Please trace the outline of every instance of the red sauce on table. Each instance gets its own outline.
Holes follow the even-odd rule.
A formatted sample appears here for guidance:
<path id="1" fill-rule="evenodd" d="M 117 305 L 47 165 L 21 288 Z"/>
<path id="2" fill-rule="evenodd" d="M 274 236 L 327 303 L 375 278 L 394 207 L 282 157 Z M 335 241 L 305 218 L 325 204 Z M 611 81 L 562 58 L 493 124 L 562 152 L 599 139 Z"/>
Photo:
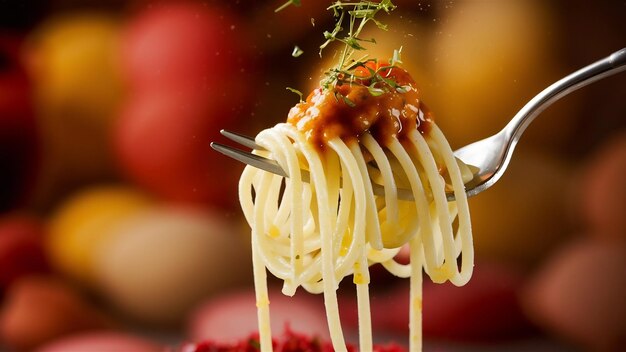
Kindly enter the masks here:
<path id="1" fill-rule="evenodd" d="M 351 84 L 342 84 L 326 90 L 319 88 L 313 91 L 304 102 L 300 102 L 290 110 L 287 121 L 301 131 L 305 133 L 307 140 L 319 149 L 324 150 L 328 140 L 338 137 L 347 143 L 357 142 L 364 133 L 369 132 L 382 145 L 387 145 L 392 137 L 402 140 L 411 130 L 417 130 L 423 134 L 427 134 L 433 121 L 432 115 L 426 106 L 421 102 L 416 84 L 407 71 L 401 68 L 395 67 L 380 74 L 384 77 L 394 80 L 398 86 L 404 87 L 401 92 L 389 86 L 385 87 L 387 91 L 377 96 L 372 95 L 368 89 L 371 82 L 364 80 Z M 359 67 L 356 72 L 357 76 L 361 68 L 361 76 L 365 77 L 369 75 L 364 67 Z M 382 63 L 375 64 L 368 62 L 368 66 L 377 65 L 371 68 L 377 69 Z M 379 88 L 387 83 L 381 82 L 376 82 L 375 87 Z M 350 104 L 336 94 L 341 94 L 349 100 Z"/>

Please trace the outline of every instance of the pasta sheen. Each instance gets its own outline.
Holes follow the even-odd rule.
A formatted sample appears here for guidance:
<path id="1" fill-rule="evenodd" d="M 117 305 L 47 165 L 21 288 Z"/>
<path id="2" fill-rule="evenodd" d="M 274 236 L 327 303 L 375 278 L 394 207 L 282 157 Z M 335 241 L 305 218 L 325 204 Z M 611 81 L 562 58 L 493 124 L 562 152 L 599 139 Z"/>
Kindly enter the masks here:
<path id="1" fill-rule="evenodd" d="M 323 294 L 331 340 L 336 351 L 347 351 L 340 321 L 336 291 L 342 279 L 351 276 L 356 287 L 359 318 L 359 349 L 370 352 L 373 348 L 369 306 L 369 266 L 380 262 L 391 274 L 410 279 L 410 332 L 409 347 L 411 351 L 421 351 L 422 276 L 424 271 L 435 283 L 450 281 L 456 285 L 463 285 L 470 279 L 473 267 L 473 248 L 469 209 L 464 188 L 464 178 L 468 177 L 468 168 L 456 160 L 444 136 L 435 124 L 431 123 L 427 134 L 416 129 L 406 132 L 402 138 L 391 136 L 382 142 L 367 131 L 358 138 L 345 140 L 337 136 L 328 139 L 323 152 L 311 142 L 304 131 L 289 123 L 280 123 L 257 134 L 256 142 L 266 150 L 254 152 L 276 160 L 291 177 L 285 178 L 249 166 L 245 168 L 239 183 L 239 196 L 244 215 L 252 230 L 251 239 L 261 347 L 261 351 L 271 351 L 270 310 L 266 277 L 267 271 L 284 281 L 282 293 L 292 296 L 300 286 L 308 292 Z M 410 264 L 402 264 L 394 259 L 403 246 L 410 250 Z M 397 188 L 411 189 L 414 201 L 397 200 Z M 372 182 L 384 187 L 384 196 L 374 195 Z M 445 194 L 446 186 L 454 191 L 456 201 L 448 202 Z M 443 177 L 439 170 L 446 170 Z"/>

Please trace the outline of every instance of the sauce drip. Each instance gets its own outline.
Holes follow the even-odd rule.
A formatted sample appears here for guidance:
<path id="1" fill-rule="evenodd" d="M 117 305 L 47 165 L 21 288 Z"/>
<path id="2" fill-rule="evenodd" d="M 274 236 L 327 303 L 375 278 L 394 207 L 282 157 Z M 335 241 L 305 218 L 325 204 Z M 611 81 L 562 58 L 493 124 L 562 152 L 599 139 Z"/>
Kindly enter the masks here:
<path id="1" fill-rule="evenodd" d="M 423 134 L 427 134 L 433 121 L 432 115 L 428 109 L 419 99 L 419 93 L 415 83 L 406 70 L 395 67 L 387 70 L 384 77 L 393 79 L 397 85 L 403 87 L 403 91 L 399 92 L 394 88 L 387 86 L 387 91 L 377 96 L 372 95 L 368 89 L 370 83 L 366 80 L 352 84 L 342 84 L 325 91 L 321 88 L 317 88 L 307 97 L 306 101 L 299 103 L 290 110 L 287 121 L 305 134 L 309 142 L 321 150 L 325 149 L 328 140 L 339 136 L 345 143 L 358 142 L 361 136 L 368 131 L 382 145 L 387 145 L 391 138 L 403 139 L 410 130 L 417 130 Z M 337 95 L 342 95 L 348 99 L 352 105 Z M 383 82 L 377 82 L 376 85 L 387 84 Z"/>

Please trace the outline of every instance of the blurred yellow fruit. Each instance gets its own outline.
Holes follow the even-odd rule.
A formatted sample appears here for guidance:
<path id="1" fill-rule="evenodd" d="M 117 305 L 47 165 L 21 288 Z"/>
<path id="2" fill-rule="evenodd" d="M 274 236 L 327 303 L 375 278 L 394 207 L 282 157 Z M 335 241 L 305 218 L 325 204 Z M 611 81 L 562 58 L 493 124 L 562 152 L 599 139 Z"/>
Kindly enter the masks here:
<path id="1" fill-rule="evenodd" d="M 117 20 L 107 15 L 94 13 L 66 15 L 53 18 L 36 29 L 30 38 L 26 53 L 29 71 L 34 81 L 36 112 L 42 138 L 43 163 L 40 180 L 36 193 L 36 202 L 47 205 L 64 191 L 73 188 L 78 184 L 99 179 L 114 174 L 113 161 L 109 146 L 110 130 L 122 97 L 122 83 L 117 62 L 120 25 Z"/>
<path id="2" fill-rule="evenodd" d="M 431 65 L 432 73 L 435 84 L 432 88 L 436 98 L 430 104 L 438 123 L 455 149 L 466 144 L 486 137 L 500 130 L 528 100 L 568 71 L 557 64 L 556 43 L 558 39 L 556 17 L 547 3 L 536 0 L 510 0 L 506 1 L 469 1 L 457 2 L 437 19 L 439 26 L 433 39 Z M 571 117 L 574 101 L 568 99 L 567 104 L 561 103 L 545 112 L 548 116 L 542 116 L 530 129 L 524 139 L 530 139 L 542 145 L 560 145 L 576 125 Z"/>
<path id="3" fill-rule="evenodd" d="M 433 112 L 436 123 L 442 128 L 454 149 L 469 143 L 486 137 L 500 130 L 529 99 L 546 87 L 569 72 L 570 68 L 561 66 L 555 44 L 560 36 L 556 22 L 558 18 L 549 4 L 535 0 L 511 0 L 507 1 L 463 1 L 445 5 L 425 6 L 424 11 L 402 12 L 408 8 L 401 5 L 397 11 L 380 19 L 388 26 L 387 32 L 373 25 L 366 26 L 360 37 L 364 39 L 375 38 L 376 44 L 364 43 L 368 51 L 355 53 L 355 57 L 365 54 L 369 57 L 387 61 L 396 49 L 402 48 L 402 65 L 412 75 L 421 91 L 422 100 Z M 580 116 L 575 114 L 581 98 L 580 93 L 558 103 L 546 110 L 528 130 L 524 138 L 524 147 L 534 144 L 562 152 L 572 138 Z M 334 52 L 340 46 L 332 46 L 324 50 L 321 62 L 312 55 L 309 65 L 316 68 L 303 77 L 307 92 L 316 87 L 323 72 L 337 64 L 339 55 Z"/>
<path id="4" fill-rule="evenodd" d="M 71 278 L 85 285 L 94 287 L 94 259 L 101 246 L 112 234 L 112 229 L 120 222 L 133 215 L 150 207 L 151 201 L 144 195 L 132 189 L 119 186 L 104 186 L 85 190 L 75 195 L 62 204 L 50 220 L 49 234 L 46 241 L 46 246 L 53 266 Z"/>
<path id="5" fill-rule="evenodd" d="M 469 199 L 473 230 L 476 258 L 483 260 L 498 260 L 528 269 L 538 266 L 546 256 L 563 242 L 571 232 L 572 220 L 568 215 L 567 196 L 568 184 L 572 177 L 571 166 L 567 165 L 556 158 L 542 154 L 518 151 L 512 160 L 509 169 L 498 183 L 484 192 Z"/>
<path id="6" fill-rule="evenodd" d="M 227 221 L 217 212 L 177 207 L 162 207 L 134 216 L 116 228 L 115 233 L 98 254 L 96 262 L 98 279 L 105 296 L 127 316 L 151 325 L 168 325 L 182 322 L 186 316 L 201 300 L 239 284 L 252 282 L 249 244 L 238 227 Z"/>

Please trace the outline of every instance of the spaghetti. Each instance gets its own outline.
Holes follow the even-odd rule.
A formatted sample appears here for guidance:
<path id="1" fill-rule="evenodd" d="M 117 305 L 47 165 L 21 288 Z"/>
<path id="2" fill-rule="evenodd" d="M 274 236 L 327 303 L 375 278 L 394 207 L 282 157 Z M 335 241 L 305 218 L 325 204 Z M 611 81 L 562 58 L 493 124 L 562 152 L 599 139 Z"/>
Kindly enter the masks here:
<path id="1" fill-rule="evenodd" d="M 335 351 L 346 351 L 346 346 L 340 322 L 336 291 L 341 280 L 351 275 L 356 286 L 359 320 L 359 345 L 361 351 L 371 351 L 373 347 L 369 302 L 369 265 L 380 263 L 395 276 L 410 278 L 410 351 L 421 351 L 422 270 L 435 282 L 450 281 L 456 285 L 463 285 L 470 279 L 473 266 L 473 250 L 469 211 L 463 182 L 472 177 L 468 167 L 456 160 L 449 145 L 420 100 L 413 79 L 402 69 L 395 67 L 386 70 L 385 77 L 392 77 L 401 89 L 390 89 L 376 96 L 371 94 L 366 79 L 356 84 L 343 84 L 330 91 L 317 90 L 291 110 L 287 121 L 260 132 L 255 141 L 266 150 L 255 152 L 276 160 L 289 174 L 286 178 L 248 166 L 242 174 L 239 186 L 239 197 L 244 214 L 252 229 L 251 238 L 261 351 L 272 351 L 266 271 L 284 281 L 283 294 L 293 295 L 299 286 L 312 293 L 323 293 L 331 340 Z M 410 264 L 402 264 L 394 259 L 404 245 L 410 248 Z M 411 189 L 414 201 L 398 200 L 397 188 Z M 374 195 L 372 182 L 383 186 L 384 196 Z M 456 201 L 447 202 L 446 189 L 453 190 Z M 368 63 L 378 71 L 380 64 Z M 308 171 L 308 180 L 302 170 Z"/>

